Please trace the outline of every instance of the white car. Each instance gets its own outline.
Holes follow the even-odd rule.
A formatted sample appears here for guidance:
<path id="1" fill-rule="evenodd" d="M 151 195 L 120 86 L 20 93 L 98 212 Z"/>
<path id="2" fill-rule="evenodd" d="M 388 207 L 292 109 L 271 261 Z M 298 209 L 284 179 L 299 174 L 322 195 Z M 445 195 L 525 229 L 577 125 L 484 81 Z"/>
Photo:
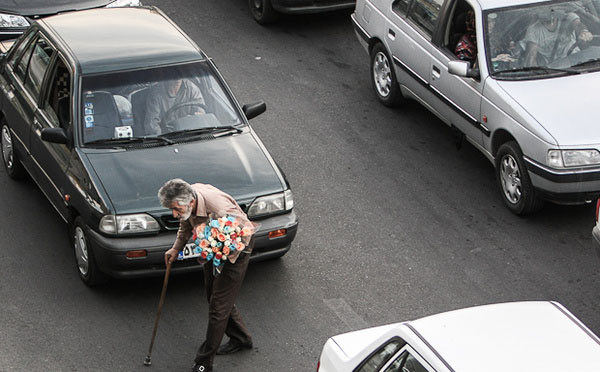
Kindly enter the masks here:
<path id="1" fill-rule="evenodd" d="M 568 310 L 557 302 L 514 302 L 474 307 L 447 312 L 412 321 L 365 329 L 331 337 L 324 346 L 319 361 L 318 372 L 373 372 L 377 371 L 394 372 L 538 372 L 600 372 L 600 339 Z"/>
<path id="2" fill-rule="evenodd" d="M 600 81 L 600 0 L 357 0 L 352 19 L 357 36 L 369 55 L 371 64 L 370 75 L 375 94 L 384 105 L 392 106 L 407 98 L 418 101 L 484 154 L 496 168 L 497 183 L 505 204 L 513 213 L 522 215 L 534 212 L 546 201 L 568 204 L 591 202 L 600 196 L 600 134 L 595 113 L 600 103 L 599 96 L 595 91 Z"/>

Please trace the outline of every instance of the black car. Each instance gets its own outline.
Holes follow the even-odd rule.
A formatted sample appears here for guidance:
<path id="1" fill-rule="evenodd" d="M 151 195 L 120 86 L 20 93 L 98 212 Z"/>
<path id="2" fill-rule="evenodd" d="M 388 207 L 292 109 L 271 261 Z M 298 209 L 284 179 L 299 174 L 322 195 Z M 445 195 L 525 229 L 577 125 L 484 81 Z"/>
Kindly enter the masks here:
<path id="1" fill-rule="evenodd" d="M 90 9 L 99 7 L 140 6 L 141 2 L 138 0 L 17 0 L 0 0 L 0 40 L 14 39 L 24 32 L 34 19 L 51 15 L 72 11 Z"/>
<path id="2" fill-rule="evenodd" d="M 354 9 L 356 0 L 248 0 L 249 7 L 253 17 L 259 24 L 267 24 L 276 21 L 280 13 L 291 14 L 299 14 L 314 13 L 346 9 Z"/>
<path id="3" fill-rule="evenodd" d="M 108 276 L 123 278 L 160 274 L 165 270 L 163 254 L 173 243 L 179 223 L 159 202 L 156 191 L 169 179 L 179 177 L 191 182 L 209 183 L 232 195 L 252 220 L 260 222 L 252 260 L 280 257 L 289 250 L 296 233 L 298 222 L 288 181 L 248 123 L 250 119 L 264 112 L 266 105 L 262 102 L 240 107 L 214 64 L 193 41 L 157 8 L 106 8 L 67 13 L 35 21 L 0 61 L 0 117 L 2 153 L 5 167 L 10 177 L 17 179 L 29 173 L 69 227 L 80 278 L 89 285 L 97 284 Z M 173 265 L 173 271 L 190 271 L 200 268 L 195 260 L 182 260 Z M 178 91 L 170 91 L 174 82 L 179 84 Z M 166 107 L 161 113 L 156 106 Z"/>

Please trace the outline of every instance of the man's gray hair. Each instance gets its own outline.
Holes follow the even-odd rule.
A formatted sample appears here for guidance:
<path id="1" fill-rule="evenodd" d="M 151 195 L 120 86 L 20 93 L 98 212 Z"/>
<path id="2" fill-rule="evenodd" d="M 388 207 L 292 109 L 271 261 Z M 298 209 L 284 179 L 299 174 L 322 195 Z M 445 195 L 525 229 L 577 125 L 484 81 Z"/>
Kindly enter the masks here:
<path id="1" fill-rule="evenodd" d="M 158 192 L 158 196 L 160 200 L 161 205 L 166 208 L 170 208 L 174 201 L 181 205 L 188 205 L 195 197 L 195 192 L 189 183 L 179 178 L 175 178 L 168 181 L 160 188 Z"/>

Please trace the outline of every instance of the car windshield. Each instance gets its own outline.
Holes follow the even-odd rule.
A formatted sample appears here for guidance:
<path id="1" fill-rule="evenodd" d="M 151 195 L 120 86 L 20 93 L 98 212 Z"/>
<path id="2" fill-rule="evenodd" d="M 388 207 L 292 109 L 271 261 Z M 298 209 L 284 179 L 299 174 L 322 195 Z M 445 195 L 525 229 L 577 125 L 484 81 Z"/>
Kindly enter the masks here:
<path id="1" fill-rule="evenodd" d="M 555 1 L 530 4 L 518 7 L 510 7 L 491 10 L 484 13 L 487 65 L 492 76 L 499 79 L 515 80 L 553 77 L 585 72 L 600 69 L 600 0 L 578 0 L 576 1 Z"/>
<path id="2" fill-rule="evenodd" d="M 117 143 L 121 145 L 138 142 L 142 139 L 147 140 L 196 135 L 213 131 L 222 132 L 227 128 L 235 129 L 243 123 L 228 94 L 206 61 L 157 68 L 88 76 L 82 78 L 80 117 L 84 144 L 106 144 Z M 171 141 L 157 140 L 152 143 L 165 144 Z"/>

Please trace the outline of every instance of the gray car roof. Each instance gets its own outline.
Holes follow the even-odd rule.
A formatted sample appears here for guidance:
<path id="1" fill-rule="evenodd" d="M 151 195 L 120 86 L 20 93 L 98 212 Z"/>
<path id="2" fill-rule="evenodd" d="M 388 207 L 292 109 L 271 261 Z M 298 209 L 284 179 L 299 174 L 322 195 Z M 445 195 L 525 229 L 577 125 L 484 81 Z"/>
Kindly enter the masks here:
<path id="1" fill-rule="evenodd" d="M 103 8 L 70 13 L 53 16 L 38 21 L 41 28 L 61 39 L 76 62 L 81 73 L 88 74 L 155 66 L 204 59 L 204 55 L 190 39 L 161 12 L 157 8 L 147 7 L 143 8 Z"/>

